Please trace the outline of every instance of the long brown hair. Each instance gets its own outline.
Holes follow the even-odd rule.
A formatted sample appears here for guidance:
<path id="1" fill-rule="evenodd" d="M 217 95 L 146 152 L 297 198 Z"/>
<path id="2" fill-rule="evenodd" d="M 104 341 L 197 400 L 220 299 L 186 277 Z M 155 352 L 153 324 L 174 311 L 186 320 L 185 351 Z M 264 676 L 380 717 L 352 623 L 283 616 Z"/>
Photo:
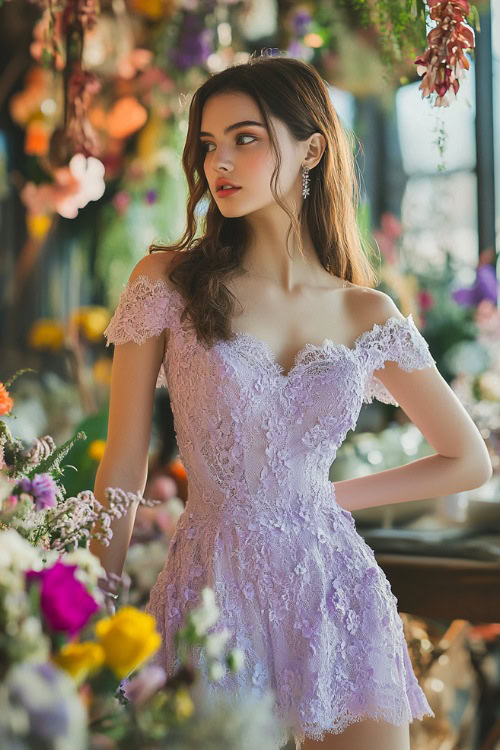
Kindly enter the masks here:
<path id="1" fill-rule="evenodd" d="M 375 271 L 368 260 L 365 243 L 357 224 L 359 189 L 353 152 L 354 135 L 344 129 L 331 102 L 327 86 L 313 65 L 292 58 L 261 55 L 212 75 L 194 93 L 190 103 L 188 128 L 182 161 L 189 189 L 187 208 L 187 227 L 180 241 L 172 245 L 151 244 L 149 252 L 175 250 L 167 275 L 186 301 L 182 319 L 189 316 L 198 338 L 210 347 L 219 339 L 232 339 L 231 321 L 236 298 L 224 284 L 225 277 L 244 273 L 241 262 L 250 236 L 244 217 L 224 218 L 213 198 L 204 171 L 204 153 L 199 140 L 203 107 L 208 97 L 222 92 L 243 93 L 255 100 L 267 129 L 277 164 L 271 177 L 271 191 L 276 201 L 291 218 L 287 238 L 292 227 L 302 254 L 301 223 L 306 222 L 320 262 L 327 271 L 354 284 L 372 287 L 378 282 Z M 298 219 L 276 192 L 281 160 L 270 115 L 282 121 L 297 140 L 302 141 L 319 131 L 326 138 L 326 148 L 319 163 L 310 173 L 310 194 L 304 202 Z M 194 213 L 200 202 L 208 200 L 208 208 L 203 218 L 202 235 L 197 237 L 198 223 Z"/>

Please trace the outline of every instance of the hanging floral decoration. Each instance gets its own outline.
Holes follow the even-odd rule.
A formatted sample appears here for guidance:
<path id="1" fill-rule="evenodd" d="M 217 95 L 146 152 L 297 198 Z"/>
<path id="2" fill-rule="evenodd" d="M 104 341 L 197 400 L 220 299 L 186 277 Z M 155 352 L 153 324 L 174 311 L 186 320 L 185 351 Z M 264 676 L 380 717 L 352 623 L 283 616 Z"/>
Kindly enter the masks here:
<path id="1" fill-rule="evenodd" d="M 455 99 L 460 85 L 459 81 L 464 77 L 464 71 L 470 68 L 465 52 L 474 49 L 474 31 L 465 24 L 465 19 L 471 14 L 471 9 L 467 0 L 428 0 L 430 18 L 438 23 L 427 35 L 428 46 L 424 54 L 416 58 L 417 73 L 424 76 L 419 88 L 422 92 L 422 98 L 428 97 L 435 92 L 434 106 L 449 106 L 451 100 Z"/>

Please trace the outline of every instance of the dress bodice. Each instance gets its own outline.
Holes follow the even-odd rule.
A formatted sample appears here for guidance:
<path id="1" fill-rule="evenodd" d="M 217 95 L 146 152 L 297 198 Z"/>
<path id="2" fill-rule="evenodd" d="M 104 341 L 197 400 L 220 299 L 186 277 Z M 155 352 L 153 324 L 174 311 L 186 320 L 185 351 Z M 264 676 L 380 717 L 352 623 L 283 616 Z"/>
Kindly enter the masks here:
<path id="1" fill-rule="evenodd" d="M 193 328 L 180 321 L 184 303 L 181 294 L 161 279 L 153 280 L 143 274 L 127 284 L 105 333 L 108 343 L 120 344 L 131 340 L 139 344 L 169 328 L 168 348 L 157 379 L 157 387 L 168 386 L 179 452 L 188 476 L 191 510 L 221 514 L 226 503 L 237 503 L 242 513 L 258 510 L 259 503 L 290 504 L 290 492 L 307 495 L 313 491 L 318 502 L 332 503 L 328 483 L 329 469 L 348 431 L 355 428 L 362 405 L 376 398 L 382 402 L 399 405 L 375 374 L 388 361 L 394 361 L 405 371 L 435 365 L 427 343 L 415 325 L 411 313 L 406 317 L 391 317 L 361 334 L 351 348 L 326 338 L 321 345 L 308 344 L 298 352 L 291 370 L 285 375 L 267 343 L 248 333 L 237 333 L 231 341 L 220 340 L 210 348 L 199 342 Z"/>

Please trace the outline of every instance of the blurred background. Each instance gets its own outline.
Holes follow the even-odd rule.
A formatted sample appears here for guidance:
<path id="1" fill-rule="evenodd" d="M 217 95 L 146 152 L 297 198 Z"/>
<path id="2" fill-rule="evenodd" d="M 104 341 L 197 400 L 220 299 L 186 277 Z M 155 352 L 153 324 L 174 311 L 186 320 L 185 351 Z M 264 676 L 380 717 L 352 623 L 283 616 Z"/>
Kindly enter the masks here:
<path id="1" fill-rule="evenodd" d="M 47 434 L 58 444 L 85 433 L 71 448 L 62 482 L 68 496 L 92 488 L 106 439 L 112 352 L 102 336 L 132 269 L 153 241 L 174 242 L 184 232 L 187 189 L 181 164 L 190 94 L 211 74 L 261 53 L 293 56 L 313 64 L 328 85 L 332 101 L 346 129 L 357 136 L 356 160 L 361 182 L 360 225 L 367 241 L 379 251 L 379 288 L 391 295 L 405 316 L 411 313 L 442 373 L 476 423 L 490 451 L 495 474 L 478 490 L 446 497 L 366 510 L 354 514 L 358 528 L 376 552 L 398 598 L 415 669 L 437 718 L 412 726 L 413 748 L 500 748 L 500 373 L 500 314 L 498 308 L 498 256 L 500 211 L 500 1 L 426 3 L 421 0 L 310 0 L 88 0 L 78 3 L 67 0 L 5 0 L 0 6 L 0 382 L 7 382 L 18 369 L 29 368 L 9 388 L 16 407 L 2 419 L 26 445 Z M 178 455 L 168 389 L 156 390 L 149 477 L 144 495 L 162 502 L 153 508 L 140 507 L 126 565 L 133 603 L 142 607 L 165 559 L 167 546 L 188 495 L 187 475 Z M 330 472 L 335 481 L 390 468 L 434 452 L 400 408 L 377 401 L 363 407 L 356 430 L 349 433 Z M 440 26 L 429 10 L 448 5 L 475 41 L 458 70 L 457 91 L 423 91 L 421 86 L 428 61 L 429 33 Z"/>

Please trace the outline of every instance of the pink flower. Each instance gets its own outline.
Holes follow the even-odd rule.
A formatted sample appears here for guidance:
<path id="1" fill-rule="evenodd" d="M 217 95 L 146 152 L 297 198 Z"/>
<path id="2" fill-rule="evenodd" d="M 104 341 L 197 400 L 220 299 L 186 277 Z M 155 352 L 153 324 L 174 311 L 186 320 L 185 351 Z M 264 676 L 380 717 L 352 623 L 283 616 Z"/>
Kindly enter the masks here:
<path id="1" fill-rule="evenodd" d="M 143 668 L 138 676 L 123 685 L 123 691 L 126 698 L 138 706 L 142 705 L 146 702 L 165 684 L 166 678 L 166 672 L 161 666 L 151 665 Z"/>
<path id="2" fill-rule="evenodd" d="M 90 595 L 82 582 L 75 578 L 74 573 L 78 565 L 64 565 L 59 559 L 54 566 L 40 571 L 26 571 L 26 577 L 28 584 L 33 581 L 41 581 L 40 604 L 41 610 L 47 623 L 52 630 L 66 632 L 72 637 L 80 631 L 100 606 Z"/>

